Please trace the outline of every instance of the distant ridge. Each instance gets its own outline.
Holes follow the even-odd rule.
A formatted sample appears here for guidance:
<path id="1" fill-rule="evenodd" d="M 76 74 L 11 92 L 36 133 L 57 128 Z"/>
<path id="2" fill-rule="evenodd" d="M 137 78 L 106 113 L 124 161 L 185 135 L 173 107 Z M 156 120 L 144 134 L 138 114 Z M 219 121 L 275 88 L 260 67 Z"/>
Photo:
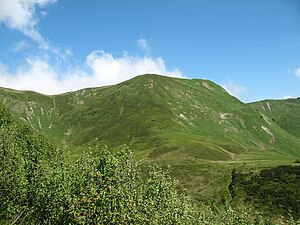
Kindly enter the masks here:
<path id="1" fill-rule="evenodd" d="M 300 138 L 300 99 L 299 97 L 297 98 L 292 98 L 284 100 L 267 100 L 251 103 L 250 104 L 253 108 L 258 110 L 262 113 L 270 118 L 284 130 L 298 138 Z"/>

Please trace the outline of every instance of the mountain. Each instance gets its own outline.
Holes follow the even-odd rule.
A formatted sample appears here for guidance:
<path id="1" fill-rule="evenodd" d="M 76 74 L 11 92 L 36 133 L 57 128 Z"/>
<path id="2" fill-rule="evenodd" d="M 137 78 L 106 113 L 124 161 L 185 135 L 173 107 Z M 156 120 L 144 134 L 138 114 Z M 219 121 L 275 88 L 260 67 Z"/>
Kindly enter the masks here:
<path id="1" fill-rule="evenodd" d="M 125 144 L 133 148 L 138 159 L 145 163 L 155 162 L 164 165 L 168 164 L 172 166 L 173 175 L 179 179 L 181 187 L 186 189 L 197 199 L 201 200 L 214 199 L 223 202 L 230 197 L 228 186 L 231 181 L 231 172 L 233 167 L 240 166 L 268 166 L 291 162 L 300 157 L 300 142 L 296 130 L 284 128 L 284 112 L 281 119 L 274 116 L 275 123 L 270 115 L 257 109 L 255 105 L 243 103 L 226 92 L 223 88 L 208 80 L 194 79 L 182 79 L 146 74 L 116 85 L 97 88 L 90 88 L 59 95 L 49 96 L 27 91 L 18 91 L 1 88 L 0 93 L 0 98 L 12 111 L 18 120 L 64 144 L 69 152 L 75 156 L 88 147 L 96 145 L 100 146 L 107 145 L 112 150 Z"/>
<path id="2" fill-rule="evenodd" d="M 216 160 L 231 160 L 250 152 L 263 153 L 267 151 L 271 154 L 298 155 L 295 146 L 299 145 L 299 140 L 287 133 L 298 134 L 297 129 L 287 128 L 285 133 L 280 127 L 284 128 L 283 110 L 276 114 L 269 114 L 261 113 L 231 96 L 221 87 L 209 81 L 197 79 L 192 80 L 171 78 L 155 75 L 143 75 L 117 85 L 98 88 L 92 88 L 54 96 L 47 96 L 32 92 L 1 89 L 0 96 L 6 105 L 8 105 L 19 119 L 30 126 L 72 146 L 86 146 L 94 143 L 115 147 L 125 144 L 130 145 L 138 151 L 145 151 L 144 157 L 155 158 L 166 158 L 170 156 L 177 160 L 189 158 Z M 268 109 L 270 103 L 266 102 L 264 107 L 262 102 L 262 108 Z M 272 121 L 271 117 L 275 117 L 277 122 Z M 284 109 L 291 107 L 287 103 Z M 299 128 L 298 123 L 294 127 Z"/>
<path id="3" fill-rule="evenodd" d="M 274 122 L 284 130 L 293 135 L 296 137 L 300 138 L 300 99 L 299 97 L 295 99 L 277 100 L 266 100 L 258 102 L 255 102 L 250 104 L 253 108 L 258 110 L 263 114 L 274 121 Z"/>

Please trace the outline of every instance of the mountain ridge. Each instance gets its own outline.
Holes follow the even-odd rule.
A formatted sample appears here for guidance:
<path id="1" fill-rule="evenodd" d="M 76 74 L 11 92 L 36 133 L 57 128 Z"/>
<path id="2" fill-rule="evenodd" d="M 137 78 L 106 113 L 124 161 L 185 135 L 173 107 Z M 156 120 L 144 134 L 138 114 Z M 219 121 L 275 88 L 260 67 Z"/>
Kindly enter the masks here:
<path id="1" fill-rule="evenodd" d="M 154 148 L 158 146 L 158 150 L 153 150 L 151 157 L 164 151 L 168 152 L 185 140 L 176 141 L 172 136 L 178 137 L 184 136 L 194 143 L 185 143 L 191 146 L 195 144 L 200 148 L 209 149 L 220 156 L 218 160 L 222 159 L 226 160 L 231 159 L 233 155 L 253 148 L 280 150 L 281 140 L 277 144 L 275 136 L 283 136 L 289 139 L 285 145 L 291 147 L 289 143 L 295 144 L 297 140 L 280 130 L 276 123 L 267 116 L 252 108 L 250 104 L 245 104 L 229 94 L 221 87 L 208 80 L 172 78 L 151 74 L 139 76 L 116 85 L 94 88 L 90 88 L 62 94 L 49 96 L 29 91 L 17 91 L 6 89 L 1 89 L 1 96 L 4 102 L 9 105 L 21 121 L 57 139 L 76 146 L 87 145 L 100 140 L 106 140 L 101 144 L 116 147 L 125 143 L 137 148 L 141 147 L 141 141 L 146 143 L 147 148 Z M 200 158 L 211 159 L 204 151 Z M 160 149 L 160 145 L 164 145 L 164 149 Z"/>

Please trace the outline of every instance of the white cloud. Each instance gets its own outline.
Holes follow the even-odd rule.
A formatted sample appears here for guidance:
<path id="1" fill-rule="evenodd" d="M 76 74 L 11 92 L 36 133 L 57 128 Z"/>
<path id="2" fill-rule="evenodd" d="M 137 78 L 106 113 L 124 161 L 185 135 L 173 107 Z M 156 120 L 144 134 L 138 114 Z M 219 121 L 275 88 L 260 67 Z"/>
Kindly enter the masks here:
<path id="1" fill-rule="evenodd" d="M 289 95 L 285 95 L 283 98 L 285 99 L 296 98 L 296 97 Z"/>
<path id="2" fill-rule="evenodd" d="M 33 90 L 48 93 L 54 92 L 57 88 L 58 74 L 54 71 L 51 68 L 47 63 L 41 60 L 37 59 L 28 59 L 26 67 L 18 69 L 15 74 L 11 74 L 7 72 L 3 66 L 3 64 L 1 69 L 2 73 L 0 77 L 0 85 L 5 87 L 14 88 L 12 89 Z"/>
<path id="3" fill-rule="evenodd" d="M 141 47 L 149 56 L 151 48 L 146 39 L 142 38 L 141 38 L 137 40 L 137 43 L 139 47 Z"/>
<path id="4" fill-rule="evenodd" d="M 46 53 L 49 55 L 49 53 L 53 53 L 54 54 L 53 56 L 59 61 L 66 61 L 69 57 L 73 56 L 73 52 L 71 48 L 67 48 L 63 49 L 58 47 L 52 46 L 47 50 L 50 50 Z"/>
<path id="5" fill-rule="evenodd" d="M 300 78 L 300 67 L 298 68 L 294 71 L 294 72 L 296 76 Z"/>
<path id="6" fill-rule="evenodd" d="M 229 94 L 238 98 L 243 93 L 247 91 L 247 89 L 245 87 L 238 85 L 232 81 L 228 81 L 227 83 L 222 85 L 222 86 Z"/>
<path id="7" fill-rule="evenodd" d="M 25 40 L 23 40 L 17 43 L 13 46 L 13 50 L 14 52 L 18 52 L 23 50 L 29 47 L 29 45 L 27 41 Z"/>
<path id="8" fill-rule="evenodd" d="M 0 0 L 0 22 L 4 23 L 10 28 L 15 29 L 21 31 L 25 35 L 31 38 L 39 43 L 42 48 L 47 49 L 48 45 L 44 39 L 38 31 L 37 32 L 36 26 L 39 21 L 36 15 L 36 8 L 38 7 L 42 8 L 49 4 L 53 4 L 56 0 Z M 43 17 L 46 14 L 42 13 Z"/>
<path id="9" fill-rule="evenodd" d="M 182 73 L 177 69 L 170 70 L 166 68 L 165 62 L 162 58 L 140 57 L 135 57 L 125 54 L 121 57 L 117 58 L 110 54 L 103 51 L 93 51 L 88 55 L 84 64 L 77 68 L 68 71 L 64 73 L 54 70 L 54 66 L 50 65 L 48 61 L 44 59 L 35 58 L 27 59 L 26 66 L 17 70 L 14 74 L 9 73 L 5 65 L 0 64 L 0 86 L 21 90 L 31 90 L 46 94 L 56 94 L 88 87 L 92 87 L 115 84 L 145 73 L 149 73 L 160 74 L 175 77 L 184 77 Z"/>

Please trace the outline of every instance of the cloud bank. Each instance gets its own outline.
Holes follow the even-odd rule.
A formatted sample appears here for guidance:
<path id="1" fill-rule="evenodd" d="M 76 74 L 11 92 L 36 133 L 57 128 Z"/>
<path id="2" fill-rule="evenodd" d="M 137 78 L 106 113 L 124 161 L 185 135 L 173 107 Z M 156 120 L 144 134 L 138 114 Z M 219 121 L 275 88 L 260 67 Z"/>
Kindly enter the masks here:
<path id="1" fill-rule="evenodd" d="M 70 68 L 65 71 L 59 71 L 54 69 L 55 67 L 50 64 L 46 59 L 36 58 L 33 57 L 26 60 L 25 66 L 18 69 L 14 74 L 10 73 L 5 65 L 0 63 L 0 85 L 9 88 L 21 90 L 31 90 L 46 94 L 57 94 L 89 87 L 94 87 L 115 84 L 129 79 L 135 76 L 148 73 L 158 74 L 175 77 L 184 77 L 182 73 L 177 69 L 167 69 L 165 62 L 162 58 L 153 58 L 148 56 L 140 57 L 135 57 L 131 56 L 126 53 L 121 57 L 114 57 L 113 55 L 100 50 L 97 50 L 90 53 L 86 58 L 85 62 L 76 68 Z"/>
<path id="2" fill-rule="evenodd" d="M 47 49 L 48 45 L 42 35 L 37 31 L 36 26 L 39 21 L 38 17 L 36 15 L 36 7 L 42 8 L 48 5 L 56 2 L 56 0 L 0 0 L 0 23 L 4 23 L 7 27 L 21 31 L 25 35 L 31 38 L 35 41 L 39 43 L 41 48 Z M 45 13 L 41 12 L 42 16 L 45 16 Z"/>

